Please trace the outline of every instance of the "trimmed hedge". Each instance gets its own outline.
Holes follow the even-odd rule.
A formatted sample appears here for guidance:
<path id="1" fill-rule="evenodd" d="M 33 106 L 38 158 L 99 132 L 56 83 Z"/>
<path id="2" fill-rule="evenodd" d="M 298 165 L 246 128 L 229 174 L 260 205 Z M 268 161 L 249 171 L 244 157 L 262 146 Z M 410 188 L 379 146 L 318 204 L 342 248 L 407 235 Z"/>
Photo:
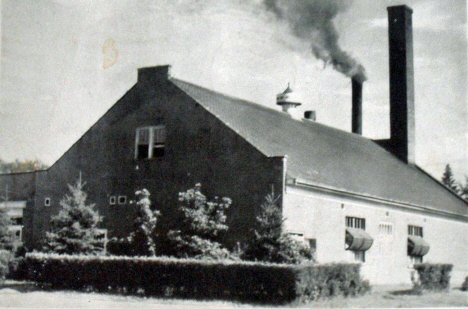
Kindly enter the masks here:
<path id="1" fill-rule="evenodd" d="M 297 301 L 305 301 L 337 295 L 356 295 L 367 291 L 370 287 L 360 278 L 360 264 L 336 264 L 315 266 L 311 264 L 303 265 L 292 265 L 226 261 L 222 262 L 167 258 L 80 256 L 50 255 L 33 253 L 25 256 L 24 264 L 27 268 L 26 279 L 57 288 L 89 290 L 169 297 L 204 299 L 220 299 L 279 304 Z"/>
<path id="2" fill-rule="evenodd" d="M 445 290 L 449 289 L 450 285 L 451 272 L 453 268 L 453 264 L 434 264 L 425 263 L 414 265 L 414 269 L 417 271 L 419 279 L 415 284 L 415 289 L 432 290 Z"/>

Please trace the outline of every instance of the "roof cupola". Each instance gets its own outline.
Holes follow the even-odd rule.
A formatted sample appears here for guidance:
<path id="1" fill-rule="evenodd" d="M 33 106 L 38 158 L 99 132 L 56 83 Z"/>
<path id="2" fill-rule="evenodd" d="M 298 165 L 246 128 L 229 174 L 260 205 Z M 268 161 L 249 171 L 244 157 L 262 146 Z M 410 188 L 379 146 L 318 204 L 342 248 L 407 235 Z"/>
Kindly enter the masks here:
<path id="1" fill-rule="evenodd" d="M 295 92 L 291 89 L 289 83 L 285 91 L 281 93 L 277 94 L 277 98 L 276 100 L 278 105 L 282 106 L 282 110 L 287 113 L 292 114 L 292 111 L 298 106 L 302 104 L 300 96 Z"/>

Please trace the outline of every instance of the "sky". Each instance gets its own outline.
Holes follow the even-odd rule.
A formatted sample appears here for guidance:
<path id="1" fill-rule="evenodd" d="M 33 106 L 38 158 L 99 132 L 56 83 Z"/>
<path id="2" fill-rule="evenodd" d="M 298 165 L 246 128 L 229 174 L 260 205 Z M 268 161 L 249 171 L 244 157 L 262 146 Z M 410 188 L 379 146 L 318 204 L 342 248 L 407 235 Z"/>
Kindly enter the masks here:
<path id="1" fill-rule="evenodd" d="M 111 1 L 89 0 L 74 1 L 62 0 L 1 0 L 0 129 L 0 159 L 7 160 L 34 158 L 52 164 L 136 82 L 138 67 L 172 64 L 172 76 L 224 93 L 277 109 L 275 98 L 289 84 L 304 98 L 300 111 L 316 110 L 318 122 L 343 130 L 351 131 L 351 88 L 350 79 L 315 57 L 311 50 L 316 38 L 301 34 L 287 21 L 296 20 L 294 10 L 288 10 L 290 19 L 280 18 L 265 6 L 262 0 L 129 0 Z M 467 9 L 465 0 L 411 0 L 401 1 L 379 0 L 333 0 L 342 6 L 333 21 L 339 36 L 338 41 L 340 48 L 357 60 L 365 69 L 367 76 L 363 97 L 363 136 L 374 139 L 389 138 L 389 100 L 387 6 L 405 4 L 413 9 L 416 116 L 416 163 L 437 178 L 441 176 L 446 164 L 450 163 L 457 178 L 462 181 L 468 173 L 467 31 Z M 288 1 L 277 0 L 268 2 L 281 2 L 287 6 Z"/>

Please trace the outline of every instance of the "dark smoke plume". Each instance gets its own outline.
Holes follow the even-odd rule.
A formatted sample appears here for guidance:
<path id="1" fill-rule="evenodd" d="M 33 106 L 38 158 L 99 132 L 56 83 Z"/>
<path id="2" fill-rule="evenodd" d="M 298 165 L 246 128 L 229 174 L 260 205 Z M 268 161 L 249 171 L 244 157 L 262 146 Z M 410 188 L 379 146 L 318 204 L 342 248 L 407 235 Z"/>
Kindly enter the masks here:
<path id="1" fill-rule="evenodd" d="M 364 67 L 347 53 L 341 49 L 338 42 L 339 36 L 333 21 L 337 14 L 344 12 L 348 9 L 352 1 L 348 0 L 264 0 L 264 4 L 268 10 L 274 13 L 278 19 L 285 20 L 291 28 L 296 37 L 310 41 L 312 52 L 317 59 L 323 60 L 326 65 L 331 64 L 338 71 L 363 83 L 367 79 Z"/>

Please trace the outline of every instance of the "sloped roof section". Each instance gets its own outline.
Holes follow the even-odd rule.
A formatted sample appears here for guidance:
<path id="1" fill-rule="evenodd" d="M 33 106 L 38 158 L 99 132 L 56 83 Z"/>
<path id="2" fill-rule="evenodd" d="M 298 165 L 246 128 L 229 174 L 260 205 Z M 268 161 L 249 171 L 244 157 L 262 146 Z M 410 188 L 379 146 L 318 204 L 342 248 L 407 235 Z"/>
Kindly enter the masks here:
<path id="1" fill-rule="evenodd" d="M 288 156 L 287 171 L 289 177 L 305 180 L 314 185 L 385 200 L 430 208 L 459 215 L 468 216 L 468 204 L 417 167 L 408 165 L 398 159 L 372 141 L 359 135 L 332 128 L 319 123 L 306 120 L 295 120 L 286 113 L 278 111 L 253 103 L 221 94 L 190 83 L 172 78 L 170 81 L 267 156 Z"/>

